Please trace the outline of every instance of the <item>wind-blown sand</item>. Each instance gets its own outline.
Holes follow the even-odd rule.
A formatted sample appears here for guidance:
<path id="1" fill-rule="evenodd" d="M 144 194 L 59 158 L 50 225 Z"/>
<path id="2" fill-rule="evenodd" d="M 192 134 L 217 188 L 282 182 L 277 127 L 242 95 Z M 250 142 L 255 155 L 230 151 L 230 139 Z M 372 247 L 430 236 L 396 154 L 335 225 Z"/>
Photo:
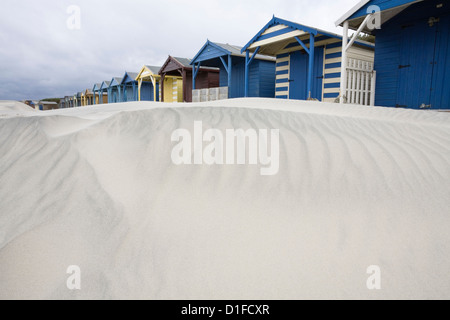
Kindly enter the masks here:
<path id="1" fill-rule="evenodd" d="M 0 299 L 357 299 L 450 299 L 450 114 L 433 112 L 335 105 L 312 102 L 241 99 L 203 104 L 176 105 L 153 103 L 134 103 L 41 112 L 25 109 L 18 103 L 0 102 Z M 171 160 L 171 133 L 178 128 L 192 129 L 194 121 L 202 121 L 205 127 L 221 129 L 280 129 L 280 172 L 274 176 L 260 176 L 259 166 L 175 166 Z M 81 267 L 81 291 L 71 291 L 66 288 L 67 268 L 70 264 Z M 367 290 L 367 268 L 372 265 L 381 267 L 382 290 Z"/>

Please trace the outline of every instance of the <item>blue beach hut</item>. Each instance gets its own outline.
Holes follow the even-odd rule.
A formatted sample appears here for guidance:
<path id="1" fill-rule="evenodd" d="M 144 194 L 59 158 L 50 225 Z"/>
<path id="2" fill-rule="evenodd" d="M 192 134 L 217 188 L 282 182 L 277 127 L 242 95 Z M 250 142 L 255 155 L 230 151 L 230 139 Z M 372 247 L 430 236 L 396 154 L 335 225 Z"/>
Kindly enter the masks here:
<path id="1" fill-rule="evenodd" d="M 450 109 L 450 2 L 441 0 L 362 0 L 335 23 L 344 27 L 344 45 L 351 46 L 347 39 L 348 29 L 360 31 L 374 35 L 376 40 L 374 68 L 377 74 L 375 98 L 375 104 L 382 106 L 421 109 Z"/>
<path id="2" fill-rule="evenodd" d="M 327 31 L 278 18 L 274 16 L 244 47 L 240 52 L 245 53 L 245 96 L 250 96 L 251 68 L 258 54 L 276 57 L 276 72 L 275 97 L 282 99 L 296 99 L 303 100 L 312 99 L 322 101 L 333 102 L 340 96 L 342 36 Z M 371 72 L 370 65 L 373 61 L 374 45 L 361 41 L 356 41 L 353 49 L 352 56 L 361 68 L 367 68 L 367 73 Z M 363 103 L 368 105 L 370 101 L 368 92 L 369 82 L 366 74 L 366 80 L 361 88 L 365 92 L 361 95 Z"/>
<path id="3" fill-rule="evenodd" d="M 125 102 L 138 101 L 138 82 L 136 79 L 139 73 L 135 72 L 125 72 L 125 74 L 123 78 L 122 79 L 121 85 L 123 92 L 123 94 L 121 94 L 121 102 Z"/>
<path id="4" fill-rule="evenodd" d="M 111 80 L 108 90 L 108 103 L 117 103 L 122 102 L 122 95 L 123 87 L 121 83 L 122 83 L 123 78 L 115 77 Z"/>
<path id="5" fill-rule="evenodd" d="M 192 60 L 191 63 L 196 71 L 200 66 L 207 67 L 220 68 L 220 87 L 228 87 L 228 92 L 229 98 L 237 98 L 245 96 L 245 54 L 241 53 L 242 47 L 214 42 L 208 40 Z M 257 54 L 249 70 L 248 97 L 260 97 L 275 98 L 275 58 Z M 197 72 L 193 72 L 193 83 L 196 83 Z"/>
<path id="6" fill-rule="evenodd" d="M 109 89 L 111 82 L 109 81 L 103 81 L 100 87 L 99 93 L 100 97 L 100 99 L 99 100 L 103 103 L 109 103 Z"/>

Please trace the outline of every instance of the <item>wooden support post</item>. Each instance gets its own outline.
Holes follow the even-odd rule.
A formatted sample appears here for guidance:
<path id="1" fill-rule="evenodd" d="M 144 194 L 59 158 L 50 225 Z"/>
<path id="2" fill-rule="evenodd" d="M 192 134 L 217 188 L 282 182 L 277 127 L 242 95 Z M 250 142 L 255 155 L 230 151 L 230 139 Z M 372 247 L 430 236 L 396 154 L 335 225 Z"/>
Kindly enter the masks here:
<path id="1" fill-rule="evenodd" d="M 188 102 L 187 91 L 187 74 L 185 69 L 183 69 L 182 74 L 182 78 L 183 94 L 183 102 Z"/>
<path id="2" fill-rule="evenodd" d="M 310 39 L 309 58 L 309 65 L 308 76 L 307 91 L 308 99 L 312 99 L 312 86 L 314 70 L 314 63 L 315 43 L 315 38 L 314 34 L 310 34 Z"/>
<path id="3" fill-rule="evenodd" d="M 141 96 L 142 82 L 142 78 L 139 78 L 138 83 L 138 101 L 141 101 Z"/>
<path id="4" fill-rule="evenodd" d="M 164 87 L 165 79 L 165 74 L 163 74 L 162 73 L 160 82 L 161 94 L 161 101 L 164 102 L 165 102 L 164 88 L 165 86 Z"/>
<path id="5" fill-rule="evenodd" d="M 228 92 L 232 91 L 231 90 L 232 80 L 232 56 L 230 55 L 228 55 Z"/>
<path id="6" fill-rule="evenodd" d="M 343 27 L 344 28 L 343 33 L 342 51 L 341 72 L 340 96 L 340 103 L 342 104 L 344 103 L 346 98 L 347 84 L 347 55 L 348 33 L 349 25 L 348 21 L 345 21 Z"/>

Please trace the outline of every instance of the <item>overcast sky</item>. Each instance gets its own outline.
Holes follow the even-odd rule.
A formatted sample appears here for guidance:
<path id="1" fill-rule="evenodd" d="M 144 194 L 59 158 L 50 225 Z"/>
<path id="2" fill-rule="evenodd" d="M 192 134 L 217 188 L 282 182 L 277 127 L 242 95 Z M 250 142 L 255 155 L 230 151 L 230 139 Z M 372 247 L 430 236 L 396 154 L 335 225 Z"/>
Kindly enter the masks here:
<path id="1" fill-rule="evenodd" d="M 169 55 L 192 58 L 207 40 L 243 46 L 274 16 L 341 34 L 342 30 L 333 23 L 359 1 L 357 0 L 168 0 L 11 0 L 1 0 L 0 8 L 0 100 L 40 99 L 70 95 L 88 88 L 92 88 L 94 84 L 115 77 L 122 77 L 125 71 L 138 72 L 143 65 L 162 65 Z M 73 14 L 68 13 L 68 8 L 73 5 L 80 8 L 80 29 L 70 29 L 67 24 L 74 26 Z"/>

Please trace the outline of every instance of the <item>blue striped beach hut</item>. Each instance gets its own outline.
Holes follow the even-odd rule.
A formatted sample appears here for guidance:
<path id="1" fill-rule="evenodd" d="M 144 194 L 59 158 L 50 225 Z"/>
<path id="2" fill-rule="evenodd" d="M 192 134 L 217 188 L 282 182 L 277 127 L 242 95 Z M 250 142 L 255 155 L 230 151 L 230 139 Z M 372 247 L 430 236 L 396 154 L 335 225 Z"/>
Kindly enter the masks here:
<path id="1" fill-rule="evenodd" d="M 192 60 L 191 63 L 197 71 L 200 66 L 220 68 L 220 87 L 228 87 L 228 92 L 229 98 L 239 98 L 245 96 L 245 54 L 242 53 L 242 47 L 214 42 L 208 40 Z M 260 97 L 275 98 L 275 58 L 257 54 L 249 70 L 249 80 L 248 97 Z M 193 77 L 195 84 L 197 74 L 195 71 Z"/>
<path id="2" fill-rule="evenodd" d="M 282 99 L 294 99 L 305 100 L 310 99 L 329 102 L 334 102 L 340 95 L 342 44 L 342 36 L 326 31 L 278 18 L 274 16 L 244 47 L 241 52 L 246 54 L 246 63 L 245 95 L 249 97 L 250 68 L 257 54 L 261 54 L 276 57 L 276 74 L 275 97 Z M 361 41 L 356 41 L 354 47 L 353 58 L 363 61 L 373 62 L 374 45 Z"/>

